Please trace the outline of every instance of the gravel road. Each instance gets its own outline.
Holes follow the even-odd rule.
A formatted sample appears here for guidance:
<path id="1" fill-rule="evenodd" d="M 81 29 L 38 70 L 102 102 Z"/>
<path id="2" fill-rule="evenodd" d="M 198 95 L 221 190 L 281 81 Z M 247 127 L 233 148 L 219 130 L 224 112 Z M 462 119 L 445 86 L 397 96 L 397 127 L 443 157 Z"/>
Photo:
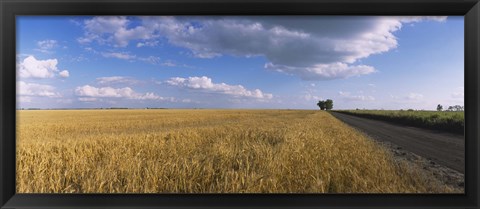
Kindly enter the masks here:
<path id="1" fill-rule="evenodd" d="M 376 140 L 392 143 L 404 149 L 434 162 L 452 169 L 464 174 L 465 170 L 465 143 L 463 135 L 454 134 L 443 132 L 430 130 L 419 128 L 400 125 L 382 121 L 363 118 L 344 114 L 336 112 L 331 112 L 331 114 L 345 123 L 365 133 Z"/>

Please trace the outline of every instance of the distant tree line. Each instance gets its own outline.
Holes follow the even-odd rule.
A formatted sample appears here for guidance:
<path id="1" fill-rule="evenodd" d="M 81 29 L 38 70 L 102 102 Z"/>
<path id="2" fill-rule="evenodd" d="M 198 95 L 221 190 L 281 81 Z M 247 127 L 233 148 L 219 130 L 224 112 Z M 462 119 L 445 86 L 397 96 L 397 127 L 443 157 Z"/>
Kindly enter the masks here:
<path id="1" fill-rule="evenodd" d="M 459 105 L 455 105 L 453 106 L 449 106 L 448 109 L 444 110 L 447 111 L 464 111 L 464 106 Z M 438 104 L 437 107 L 437 111 L 443 111 L 443 106 L 440 104 Z"/>

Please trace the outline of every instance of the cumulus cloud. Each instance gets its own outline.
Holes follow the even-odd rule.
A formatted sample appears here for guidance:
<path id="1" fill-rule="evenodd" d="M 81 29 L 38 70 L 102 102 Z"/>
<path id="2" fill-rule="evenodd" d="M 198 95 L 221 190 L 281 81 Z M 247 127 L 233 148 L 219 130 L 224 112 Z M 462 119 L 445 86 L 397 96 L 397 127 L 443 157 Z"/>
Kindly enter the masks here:
<path id="1" fill-rule="evenodd" d="M 443 22 L 447 17 L 388 17 L 374 16 L 344 17 L 340 16 L 328 17 L 310 17 L 306 16 L 286 17 L 253 16 L 249 17 L 157 17 L 138 17 L 138 24 L 133 25 L 127 17 L 96 17 L 84 22 L 85 33 L 79 42 L 90 42 L 109 43 L 119 47 L 125 47 L 132 41 L 137 41 L 137 47 L 146 46 L 149 42 L 153 43 L 160 38 L 164 38 L 173 45 L 189 49 L 194 56 L 201 58 L 211 58 L 224 55 L 229 55 L 245 57 L 262 56 L 268 60 L 265 68 L 301 77 L 306 80 L 319 80 L 345 78 L 373 73 L 375 69 L 371 66 L 354 64 L 359 60 L 377 54 L 387 52 L 397 47 L 398 43 L 394 33 L 402 28 L 403 24 L 428 20 Z"/>
<path id="2" fill-rule="evenodd" d="M 169 85 L 180 87 L 189 89 L 196 90 L 208 93 L 217 93 L 221 94 L 228 95 L 235 97 L 251 98 L 258 99 L 270 99 L 274 96 L 272 94 L 264 93 L 258 89 L 252 90 L 248 90 L 241 85 L 230 85 L 223 83 L 213 83 L 210 77 L 203 76 L 201 77 L 191 77 L 185 78 L 177 77 L 171 78 L 165 82 Z"/>
<path id="3" fill-rule="evenodd" d="M 78 96 L 100 97 L 125 97 L 130 98 L 134 97 L 135 92 L 129 87 L 119 88 L 118 89 L 110 87 L 103 87 L 99 88 L 88 85 L 84 85 L 86 86 L 77 87 L 75 91 Z"/>
<path id="4" fill-rule="evenodd" d="M 50 78 L 55 76 L 55 74 L 59 71 L 57 67 L 58 62 L 57 59 L 38 60 L 33 56 L 28 56 L 23 60 L 19 63 L 17 63 L 17 71 L 19 76 L 23 78 Z M 59 73 L 59 76 L 64 77 L 64 78 L 69 76 L 68 71 L 64 70 Z"/>
<path id="5" fill-rule="evenodd" d="M 53 77 L 55 72 L 58 71 L 57 66 L 58 62 L 57 59 L 37 60 L 35 57 L 31 56 L 27 56 L 22 62 L 17 65 L 17 68 L 19 72 L 19 76 L 22 77 L 27 78 L 31 77 L 36 78 L 48 78 Z"/>
<path id="6" fill-rule="evenodd" d="M 45 53 L 49 53 L 53 52 L 51 50 L 56 47 L 58 46 L 58 42 L 55 40 L 42 40 L 37 42 L 37 46 L 38 48 L 34 50 L 39 51 Z"/>
<path id="7" fill-rule="evenodd" d="M 403 23 L 409 22 L 420 21 L 427 18 L 417 17 L 325 17 L 320 18 L 308 17 L 237 17 L 189 18 L 156 17 L 158 18 L 144 18 L 144 24 L 159 28 L 162 34 L 166 36 L 172 44 L 190 49 L 196 57 L 210 58 L 227 54 L 237 56 L 265 56 L 269 62 L 264 66 L 269 69 L 298 76 L 305 80 L 319 80 L 345 78 L 357 75 L 363 75 L 375 72 L 374 67 L 352 64 L 361 59 L 371 55 L 383 53 L 397 47 L 397 40 L 393 33 L 401 28 Z M 434 20 L 443 20 L 446 18 L 428 18 Z"/>
<path id="8" fill-rule="evenodd" d="M 59 93 L 55 92 L 55 87 L 48 85 L 33 83 L 28 83 L 23 81 L 19 81 L 18 83 L 17 81 L 17 95 L 20 96 L 29 96 L 50 97 L 58 97 L 62 96 Z"/>
<path id="9" fill-rule="evenodd" d="M 84 36 L 76 40 L 81 43 L 90 43 L 95 41 L 101 44 L 112 43 L 117 47 L 126 47 L 129 43 L 130 40 L 147 40 L 155 37 L 153 29 L 143 26 L 139 26 L 131 28 L 127 28 L 130 22 L 125 16 L 103 16 L 99 17 L 95 17 L 91 19 L 84 21 Z"/>
<path id="10" fill-rule="evenodd" d="M 173 98 L 168 98 L 162 97 L 150 92 L 144 94 L 138 93 L 129 87 L 119 88 L 106 87 L 102 87 L 98 88 L 93 86 L 87 85 L 76 87 L 75 92 L 77 96 L 85 97 L 106 98 L 120 98 L 140 100 L 173 100 Z"/>
<path id="11" fill-rule="evenodd" d="M 339 94 L 341 97 L 342 98 L 351 101 L 373 101 L 376 99 L 372 96 L 358 95 L 353 95 L 349 92 L 344 92 L 340 91 Z"/>
<path id="12" fill-rule="evenodd" d="M 60 72 L 59 75 L 60 77 L 65 78 L 69 77 L 69 71 L 65 70 L 64 70 Z"/>

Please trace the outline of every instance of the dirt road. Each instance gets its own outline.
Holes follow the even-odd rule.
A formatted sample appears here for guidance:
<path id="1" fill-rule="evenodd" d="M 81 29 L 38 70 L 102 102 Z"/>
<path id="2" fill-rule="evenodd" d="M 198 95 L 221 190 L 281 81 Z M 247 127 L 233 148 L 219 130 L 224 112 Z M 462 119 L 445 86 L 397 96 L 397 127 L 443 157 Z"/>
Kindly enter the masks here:
<path id="1" fill-rule="evenodd" d="M 376 140 L 389 142 L 401 147 L 402 148 L 439 164 L 463 173 L 465 172 L 465 148 L 464 137 L 463 135 L 453 134 L 430 130 L 394 124 L 382 121 L 363 118 L 334 112 L 330 113 L 345 123 L 365 133 Z"/>

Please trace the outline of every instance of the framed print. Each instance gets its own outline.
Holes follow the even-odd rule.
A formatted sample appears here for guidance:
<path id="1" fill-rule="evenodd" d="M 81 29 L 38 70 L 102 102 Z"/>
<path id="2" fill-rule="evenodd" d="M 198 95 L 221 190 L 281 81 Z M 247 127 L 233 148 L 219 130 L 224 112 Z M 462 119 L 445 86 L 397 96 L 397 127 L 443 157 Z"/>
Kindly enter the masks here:
<path id="1" fill-rule="evenodd" d="M 287 1 L 82 1 L 16 1 L 2 0 L 1 5 L 1 111 L 0 198 L 1 208 L 304 208 L 478 208 L 479 33 L 480 7 L 477 1 Z"/>

